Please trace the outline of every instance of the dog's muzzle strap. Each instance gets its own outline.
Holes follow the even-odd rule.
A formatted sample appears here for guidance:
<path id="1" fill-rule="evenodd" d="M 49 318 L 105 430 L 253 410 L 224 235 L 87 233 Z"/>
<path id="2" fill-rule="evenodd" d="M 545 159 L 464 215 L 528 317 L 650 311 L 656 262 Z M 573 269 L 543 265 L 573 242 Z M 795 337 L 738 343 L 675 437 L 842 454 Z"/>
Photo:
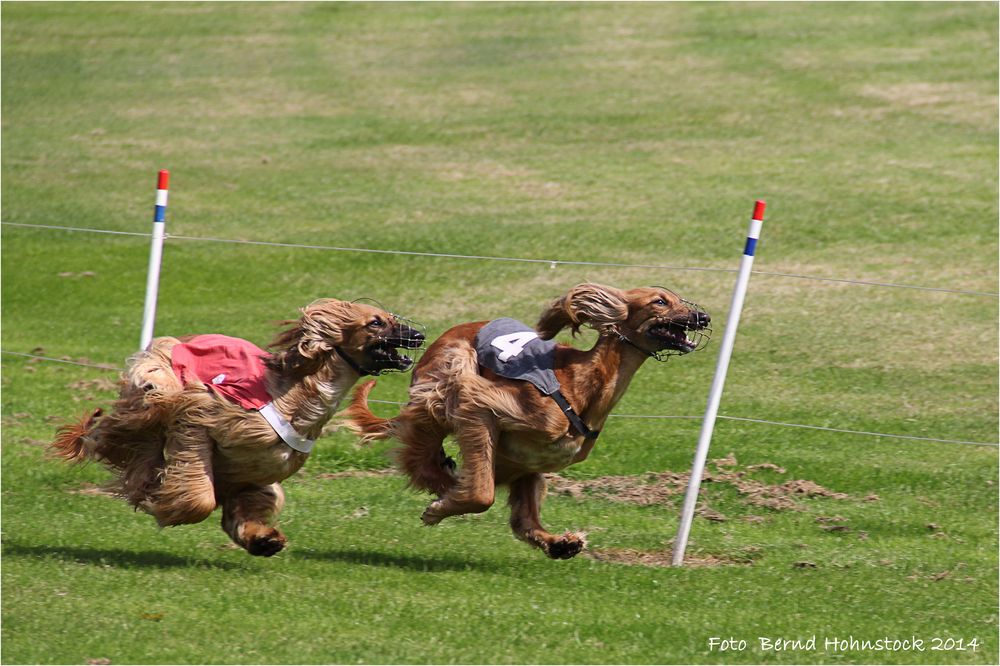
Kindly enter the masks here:
<path id="1" fill-rule="evenodd" d="M 549 395 L 566 415 L 572 427 L 581 435 L 586 439 L 596 439 L 599 435 L 601 431 L 594 431 L 589 428 L 575 411 L 560 391 L 557 390 Z"/>
<path id="2" fill-rule="evenodd" d="M 651 358 L 658 359 L 656 352 L 652 352 L 641 347 L 623 334 L 618 330 L 614 328 L 613 333 L 616 334 L 620 341 L 629 345 Z"/>
<path id="3" fill-rule="evenodd" d="M 363 368 L 352 358 L 347 354 L 338 346 L 334 347 L 334 349 L 343 360 L 356 372 L 361 376 L 373 376 L 377 374 Z"/>
<path id="4" fill-rule="evenodd" d="M 315 442 L 300 435 L 294 428 L 276 409 L 272 401 L 263 406 L 258 411 L 271 426 L 283 441 L 291 448 L 302 453 L 310 453 Z"/>

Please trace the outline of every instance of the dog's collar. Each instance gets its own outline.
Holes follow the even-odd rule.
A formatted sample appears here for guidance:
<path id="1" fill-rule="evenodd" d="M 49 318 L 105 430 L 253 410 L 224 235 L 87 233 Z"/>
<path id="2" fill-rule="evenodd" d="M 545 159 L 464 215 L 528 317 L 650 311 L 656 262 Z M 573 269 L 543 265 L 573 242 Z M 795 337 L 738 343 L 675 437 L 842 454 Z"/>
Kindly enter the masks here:
<path id="1" fill-rule="evenodd" d="M 338 346 L 334 347 L 334 349 L 343 360 L 357 373 L 361 376 L 376 376 L 378 373 L 366 369 L 361 366 Z"/>

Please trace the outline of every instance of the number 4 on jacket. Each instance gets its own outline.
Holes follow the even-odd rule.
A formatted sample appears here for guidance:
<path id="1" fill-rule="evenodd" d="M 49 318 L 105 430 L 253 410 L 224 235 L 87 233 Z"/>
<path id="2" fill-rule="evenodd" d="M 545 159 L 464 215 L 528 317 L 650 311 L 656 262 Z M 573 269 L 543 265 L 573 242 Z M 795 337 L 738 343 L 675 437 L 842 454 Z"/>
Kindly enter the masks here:
<path id="1" fill-rule="evenodd" d="M 503 362 L 506 362 L 520 354 L 527 343 L 537 338 L 537 333 L 530 331 L 523 331 L 499 336 L 493 339 L 490 343 L 493 347 L 499 350 L 498 359 Z"/>

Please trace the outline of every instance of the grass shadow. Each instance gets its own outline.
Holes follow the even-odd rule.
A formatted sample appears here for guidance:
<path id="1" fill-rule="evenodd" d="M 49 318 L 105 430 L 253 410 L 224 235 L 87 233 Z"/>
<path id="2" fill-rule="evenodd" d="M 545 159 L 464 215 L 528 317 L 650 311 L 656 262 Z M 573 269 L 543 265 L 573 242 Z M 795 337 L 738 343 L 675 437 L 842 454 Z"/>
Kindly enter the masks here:
<path id="1" fill-rule="evenodd" d="M 211 560 L 195 557 L 175 555 L 156 551 L 133 551 L 118 549 L 101 549 L 81 547 L 47 546 L 35 546 L 5 542 L 1 550 L 4 557 L 16 557 L 35 558 L 54 557 L 67 562 L 103 565 L 132 569 L 166 569 L 200 567 L 233 570 L 242 569 L 241 565 L 230 562 Z"/>
<path id="2" fill-rule="evenodd" d="M 429 557 L 364 550 L 339 549 L 322 551 L 295 551 L 295 557 L 312 560 L 321 560 L 373 566 L 401 568 L 421 572 L 461 571 L 474 570 L 497 572 L 498 568 L 478 560 L 471 560 L 453 556 L 433 556 Z"/>

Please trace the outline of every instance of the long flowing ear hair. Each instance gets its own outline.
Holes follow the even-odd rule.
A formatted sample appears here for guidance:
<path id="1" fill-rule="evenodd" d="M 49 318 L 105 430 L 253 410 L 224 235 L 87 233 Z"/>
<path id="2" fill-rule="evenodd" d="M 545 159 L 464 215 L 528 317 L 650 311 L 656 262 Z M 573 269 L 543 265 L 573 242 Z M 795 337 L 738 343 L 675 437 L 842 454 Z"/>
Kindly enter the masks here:
<path id="1" fill-rule="evenodd" d="M 301 309 L 300 319 L 280 321 L 278 325 L 290 327 L 278 334 L 268 346 L 274 350 L 270 357 L 264 360 L 267 367 L 278 373 L 289 373 L 299 376 L 309 375 L 319 371 L 333 349 L 343 342 L 344 325 L 354 317 L 350 303 L 333 299 L 320 299 Z"/>
<path id="2" fill-rule="evenodd" d="M 603 332 L 628 318 L 628 306 L 625 293 L 617 288 L 591 283 L 583 283 L 575 286 L 564 296 L 554 301 L 543 311 L 535 328 L 542 339 L 552 339 L 564 328 L 570 327 L 573 335 L 577 335 L 581 326 L 585 324 Z"/>

